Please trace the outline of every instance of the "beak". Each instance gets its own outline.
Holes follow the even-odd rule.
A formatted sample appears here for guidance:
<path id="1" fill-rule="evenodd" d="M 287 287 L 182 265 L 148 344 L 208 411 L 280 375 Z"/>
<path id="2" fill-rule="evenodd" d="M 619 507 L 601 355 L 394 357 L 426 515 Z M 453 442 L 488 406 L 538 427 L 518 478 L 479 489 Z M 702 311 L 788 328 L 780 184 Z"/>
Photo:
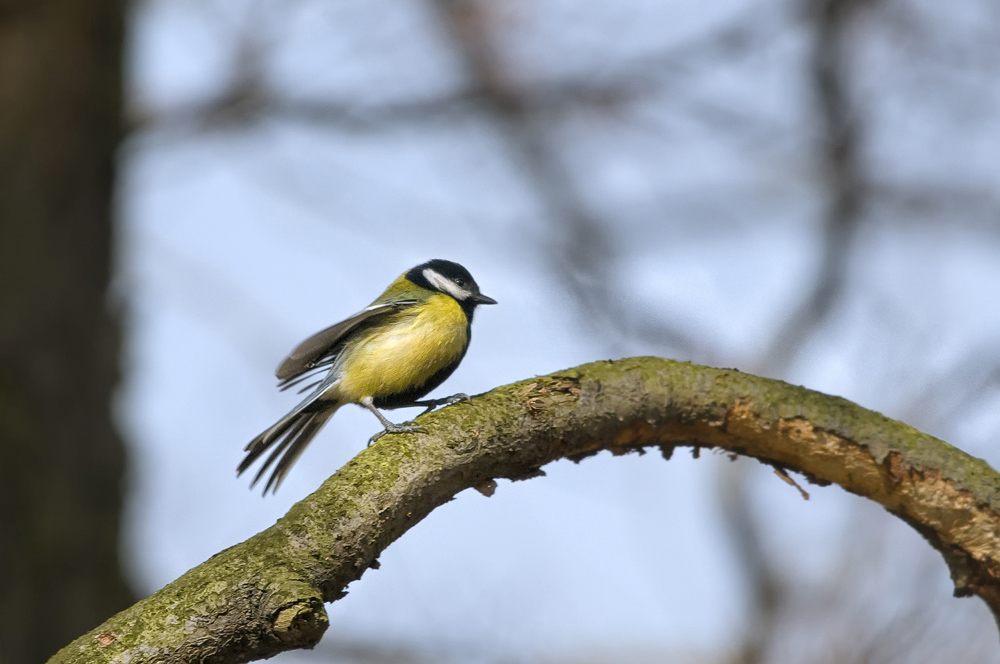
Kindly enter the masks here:
<path id="1" fill-rule="evenodd" d="M 473 302 L 477 304 L 497 304 L 497 301 L 489 297 L 479 293 L 477 293 L 472 298 Z"/>

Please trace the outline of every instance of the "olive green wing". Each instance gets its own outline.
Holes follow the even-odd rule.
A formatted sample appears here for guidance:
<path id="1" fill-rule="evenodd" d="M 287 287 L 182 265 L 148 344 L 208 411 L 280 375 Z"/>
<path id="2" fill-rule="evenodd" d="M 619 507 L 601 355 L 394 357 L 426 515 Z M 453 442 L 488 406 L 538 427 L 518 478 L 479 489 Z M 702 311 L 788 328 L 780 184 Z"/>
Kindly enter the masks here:
<path id="1" fill-rule="evenodd" d="M 302 342 L 280 363 L 275 372 L 281 389 L 286 389 L 296 383 L 309 372 L 332 365 L 341 346 L 352 331 L 362 324 L 402 310 L 417 304 L 419 300 L 407 299 L 383 303 L 376 303 L 346 319 L 313 335 Z"/>

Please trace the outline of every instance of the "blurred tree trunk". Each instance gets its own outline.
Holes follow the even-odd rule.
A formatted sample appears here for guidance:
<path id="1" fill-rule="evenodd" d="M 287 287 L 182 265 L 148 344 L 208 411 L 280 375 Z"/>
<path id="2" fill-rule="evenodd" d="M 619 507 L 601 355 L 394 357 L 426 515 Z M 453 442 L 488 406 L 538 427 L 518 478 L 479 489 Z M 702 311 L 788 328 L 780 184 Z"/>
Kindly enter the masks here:
<path id="1" fill-rule="evenodd" d="M 110 401 L 118 376 L 119 322 L 108 306 L 107 292 L 111 268 L 112 210 L 115 154 L 121 134 L 121 54 L 125 3 L 121 0 L 0 0 L 0 349 L 0 643 L 0 664 L 43 661 L 66 643 L 132 602 L 132 597 L 119 568 L 119 529 L 124 452 L 110 417 Z"/>

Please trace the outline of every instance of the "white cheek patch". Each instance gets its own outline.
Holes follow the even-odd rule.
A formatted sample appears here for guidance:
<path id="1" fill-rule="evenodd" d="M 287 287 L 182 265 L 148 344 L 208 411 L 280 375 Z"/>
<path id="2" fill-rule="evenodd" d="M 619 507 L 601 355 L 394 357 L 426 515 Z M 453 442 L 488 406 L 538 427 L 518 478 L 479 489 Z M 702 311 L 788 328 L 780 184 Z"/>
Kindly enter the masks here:
<path id="1" fill-rule="evenodd" d="M 464 300 L 472 296 L 471 291 L 461 288 L 451 280 L 445 277 L 431 268 L 425 268 L 422 273 L 425 279 L 436 288 L 449 294 L 460 301 Z"/>

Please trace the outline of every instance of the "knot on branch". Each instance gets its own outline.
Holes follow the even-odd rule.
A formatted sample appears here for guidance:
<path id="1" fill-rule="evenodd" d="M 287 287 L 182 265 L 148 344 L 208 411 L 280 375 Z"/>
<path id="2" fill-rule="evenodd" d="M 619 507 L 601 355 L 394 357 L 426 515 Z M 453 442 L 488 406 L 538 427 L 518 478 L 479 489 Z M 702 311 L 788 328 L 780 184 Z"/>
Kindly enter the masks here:
<path id="1" fill-rule="evenodd" d="M 320 599 L 315 597 L 296 602 L 280 609 L 275 616 L 272 623 L 274 633 L 284 644 L 295 647 L 311 647 L 317 644 L 329 625 L 329 621 L 323 603 Z"/>

